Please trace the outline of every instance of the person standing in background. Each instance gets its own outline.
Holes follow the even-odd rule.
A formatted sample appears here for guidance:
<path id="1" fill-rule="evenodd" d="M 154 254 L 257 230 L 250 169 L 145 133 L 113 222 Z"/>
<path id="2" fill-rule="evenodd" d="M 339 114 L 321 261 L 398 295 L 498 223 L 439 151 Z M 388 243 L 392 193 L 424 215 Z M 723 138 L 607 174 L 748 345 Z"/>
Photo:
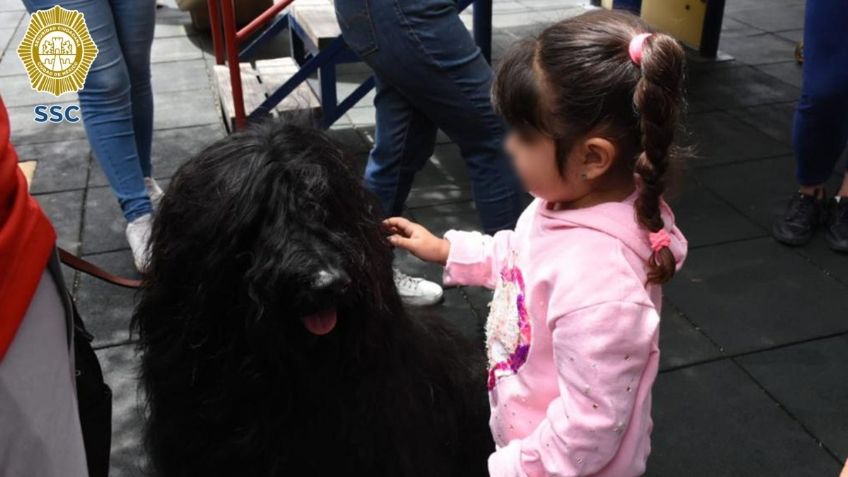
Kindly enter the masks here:
<path id="1" fill-rule="evenodd" d="M 773 223 L 773 236 L 781 243 L 796 246 L 808 243 L 819 226 L 825 225 L 827 244 L 837 252 L 848 253 L 848 170 L 843 177 L 840 188 L 832 198 L 828 199 L 825 184 L 833 173 L 836 163 L 848 144 L 848 44 L 845 40 L 844 29 L 848 21 L 848 8 L 843 0 L 809 0 L 806 4 L 804 36 L 804 58 L 801 95 L 794 119 L 793 141 L 796 163 L 796 176 L 800 190 L 792 196 L 784 215 Z"/>
<path id="2" fill-rule="evenodd" d="M 376 80 L 376 132 L 365 173 L 366 186 L 378 196 L 385 216 L 401 215 L 416 173 L 423 168 L 434 151 L 438 128 L 457 144 L 469 168 L 473 195 L 484 231 L 491 234 L 503 229 L 513 228 L 523 208 L 523 194 L 514 172 L 501 147 L 505 127 L 492 108 L 490 96 L 492 70 L 460 19 L 457 3 L 453 0 L 335 0 L 336 15 L 345 41 L 374 71 Z M 443 297 L 439 284 L 408 276 L 395 269 L 395 280 L 401 296 L 407 304 L 424 305 L 436 303 Z"/>
<path id="3" fill-rule="evenodd" d="M 150 0 L 22 0 L 29 13 L 58 6 L 83 13 L 90 34 L 99 51 L 86 79 L 84 88 L 78 94 L 85 129 L 93 152 L 102 168 L 119 203 L 127 223 L 126 236 L 133 254 L 135 266 L 142 272 L 146 264 L 146 251 L 152 222 L 153 204 L 162 196 L 162 190 L 152 176 L 151 151 L 153 123 L 153 101 L 150 77 L 150 57 L 155 23 L 156 1 Z"/>

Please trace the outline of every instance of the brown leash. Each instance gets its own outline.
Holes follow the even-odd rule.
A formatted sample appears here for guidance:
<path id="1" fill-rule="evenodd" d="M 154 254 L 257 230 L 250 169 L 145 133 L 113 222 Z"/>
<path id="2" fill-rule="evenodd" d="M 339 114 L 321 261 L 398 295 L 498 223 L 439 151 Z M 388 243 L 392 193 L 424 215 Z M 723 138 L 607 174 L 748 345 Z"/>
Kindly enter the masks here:
<path id="1" fill-rule="evenodd" d="M 61 262 L 75 269 L 109 283 L 122 287 L 135 289 L 141 287 L 141 280 L 131 279 L 114 275 L 87 261 L 75 255 L 60 247 L 59 246 L 58 251 Z"/>

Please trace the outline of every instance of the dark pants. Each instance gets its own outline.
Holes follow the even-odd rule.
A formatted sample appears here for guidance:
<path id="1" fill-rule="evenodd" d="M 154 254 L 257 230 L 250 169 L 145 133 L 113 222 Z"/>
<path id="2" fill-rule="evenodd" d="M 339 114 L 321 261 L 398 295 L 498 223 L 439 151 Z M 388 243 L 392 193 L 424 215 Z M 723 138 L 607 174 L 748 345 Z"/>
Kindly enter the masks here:
<path id="1" fill-rule="evenodd" d="M 845 33 L 848 22 L 848 7 L 844 0 L 808 0 L 806 6 L 804 37 L 804 58 L 802 91 L 795 117 L 793 136 L 797 169 L 796 173 L 799 184 L 808 186 L 822 184 L 833 174 L 835 165 L 848 143 L 848 44 Z"/>
<path id="2" fill-rule="evenodd" d="M 375 71 L 377 80 L 375 145 L 371 152 L 365 174 L 366 184 L 379 198 L 387 215 L 401 214 L 415 175 L 427 162 L 434 150 L 437 128 L 441 128 L 458 147 L 469 168 L 473 194 L 484 230 L 489 233 L 513 227 L 522 210 L 522 192 L 511 165 L 502 148 L 503 124 L 493 111 L 490 98 L 492 71 L 459 18 L 456 3 L 451 0 L 335 0 L 337 17 L 347 44 Z"/>

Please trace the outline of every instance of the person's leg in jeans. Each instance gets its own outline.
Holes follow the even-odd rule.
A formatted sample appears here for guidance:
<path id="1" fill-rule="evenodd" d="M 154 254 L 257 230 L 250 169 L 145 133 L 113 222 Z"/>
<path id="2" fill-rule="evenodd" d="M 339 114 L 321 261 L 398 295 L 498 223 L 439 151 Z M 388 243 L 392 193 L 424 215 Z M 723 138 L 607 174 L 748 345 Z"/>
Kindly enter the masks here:
<path id="1" fill-rule="evenodd" d="M 394 87 L 384 82 L 377 75 L 375 96 L 376 118 L 375 144 L 370 153 L 365 173 L 366 186 L 378 196 L 384 216 L 394 216 L 402 213 L 415 175 L 425 164 L 434 151 L 436 135 L 436 126 L 423 114 L 419 111 Z M 395 268 L 394 275 L 397 289 L 405 303 L 413 305 L 424 305 L 433 304 L 441 300 L 444 291 L 438 284 L 419 278 L 411 277 Z"/>
<path id="2" fill-rule="evenodd" d="M 389 85 L 409 103 L 410 107 L 444 131 L 459 147 L 469 167 L 474 197 L 484 230 L 489 233 L 513 227 L 522 209 L 522 193 L 511 166 L 502 149 L 503 124 L 493 111 L 490 99 L 492 72 L 458 15 L 455 2 L 448 0 L 372 0 L 366 1 L 336 0 L 337 15 L 346 41 L 374 70 L 381 82 Z M 402 145 L 383 146 L 378 137 L 374 152 L 404 150 L 407 145 L 420 146 L 424 139 L 407 137 Z M 406 171 L 418 170 L 424 164 L 416 162 L 421 158 L 413 153 L 394 161 L 414 161 L 405 165 L 406 173 L 398 175 L 399 179 L 407 179 Z M 409 189 L 409 184 L 398 183 L 393 203 L 404 202 Z M 383 183 L 376 193 L 385 194 L 391 187 Z M 431 129 L 413 128 L 408 132 L 426 131 L 430 142 Z M 369 165 L 369 173 L 380 172 L 381 167 Z M 378 111 L 378 130 L 385 130 L 379 126 L 380 103 L 375 101 Z M 381 159 L 372 152 L 371 162 Z M 433 150 L 428 141 L 426 152 L 430 154 Z M 396 140 L 404 135 L 398 134 L 390 138 Z"/>
<path id="3" fill-rule="evenodd" d="M 793 139 L 796 161 L 796 176 L 802 191 L 813 192 L 815 188 L 822 188 L 834 171 L 834 167 L 848 143 L 848 63 L 848 44 L 845 40 L 844 28 L 848 19 L 848 9 L 841 0 L 808 0 L 806 8 L 804 39 L 804 57 L 802 90 L 794 121 Z"/>
<path id="4" fill-rule="evenodd" d="M 133 127 L 137 151 L 142 171 L 144 177 L 152 177 L 151 149 L 153 126 L 153 102 L 150 61 L 151 57 L 151 47 L 155 28 L 156 2 L 147 0 L 110 0 L 117 34 L 129 76 L 131 88 L 130 92 L 132 109 Z"/>
<path id="5" fill-rule="evenodd" d="M 402 214 L 415 174 L 424 166 L 434 151 L 436 136 L 436 127 L 430 119 L 418 110 L 394 87 L 384 82 L 377 75 L 376 80 L 376 95 L 374 101 L 376 112 L 375 144 L 370 153 L 365 173 L 366 186 L 378 196 L 385 216 L 394 216 Z"/>
<path id="6" fill-rule="evenodd" d="M 149 83 L 149 67 L 141 64 L 149 59 L 155 19 L 155 1 L 149 0 L 23 0 L 28 10 L 46 9 L 58 4 L 67 9 L 81 11 L 92 38 L 98 49 L 98 54 L 92 65 L 83 88 L 78 94 L 84 126 L 94 154 L 102 168 L 117 199 L 127 222 L 127 239 L 132 249 L 136 266 L 140 269 L 144 268 L 151 214 L 153 209 L 144 177 L 151 173 L 150 158 L 150 144 L 152 132 L 152 101 Z M 134 79 L 131 74 L 140 75 Z M 137 137 L 136 124 L 139 128 Z"/>
<path id="7" fill-rule="evenodd" d="M 131 221 L 153 210 L 144 185 L 143 176 L 135 135 L 131 97 L 131 83 L 115 23 L 114 13 L 108 0 L 23 0 L 29 12 L 39 9 L 46 9 L 58 4 L 67 9 L 80 11 L 84 15 L 87 27 L 98 49 L 98 53 L 86 79 L 85 86 L 79 93 L 79 98 L 83 121 L 93 152 L 101 165 L 118 200 L 127 221 Z M 147 0 L 138 0 L 138 4 L 150 3 Z"/>
<path id="8" fill-rule="evenodd" d="M 834 167 L 848 143 L 848 82 L 848 43 L 844 42 L 843 28 L 848 19 L 848 11 L 840 0 L 809 0 L 806 5 L 804 39 L 804 57 L 802 90 L 794 121 L 793 136 L 796 164 L 796 176 L 800 191 L 792 199 L 785 215 L 774 223 L 773 233 L 779 241 L 792 245 L 800 245 L 809 241 L 815 229 L 826 217 L 825 183 L 834 172 Z M 848 250 L 848 202 L 840 205 L 840 200 L 833 202 L 828 227 L 828 240 L 834 248 Z M 848 197 L 848 175 L 844 175 L 837 197 Z"/>
<path id="9" fill-rule="evenodd" d="M 386 214 L 397 215 L 402 211 L 416 172 L 425 165 L 435 146 L 436 128 L 441 128 L 458 145 L 470 171 L 474 196 L 484 229 L 490 233 L 514 226 L 521 211 L 521 192 L 513 172 L 501 148 L 503 126 L 492 110 L 489 93 L 492 71 L 459 18 L 455 3 L 449 0 L 335 0 L 337 16 L 346 42 L 376 73 L 378 88 L 375 104 L 377 115 L 375 145 L 370 154 L 365 179 L 369 188 L 378 195 Z M 412 304 L 434 303 L 442 297 L 441 288 L 435 283 L 409 277 L 396 271 L 397 288 L 405 302 Z"/>

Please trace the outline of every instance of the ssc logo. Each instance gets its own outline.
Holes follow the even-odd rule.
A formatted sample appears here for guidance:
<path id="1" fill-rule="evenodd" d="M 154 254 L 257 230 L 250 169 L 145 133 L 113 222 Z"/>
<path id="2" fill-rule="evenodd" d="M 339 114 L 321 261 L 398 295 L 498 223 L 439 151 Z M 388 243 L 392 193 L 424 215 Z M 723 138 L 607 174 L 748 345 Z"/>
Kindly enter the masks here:
<path id="1" fill-rule="evenodd" d="M 19 46 L 17 52 L 26 69 L 32 89 L 58 96 L 64 93 L 79 91 L 84 85 L 89 69 L 97 54 L 98 50 L 89 33 L 83 15 L 78 11 L 65 9 L 58 5 L 46 10 L 40 10 L 33 13 L 24 37 Z"/>
<path id="2" fill-rule="evenodd" d="M 44 105 L 37 105 L 34 109 L 34 121 L 38 123 L 44 123 L 48 121 L 55 123 L 62 122 L 77 123 L 80 119 L 78 115 L 80 108 L 75 105 L 70 105 L 64 108 L 60 105 L 54 105 L 50 106 Z"/>

